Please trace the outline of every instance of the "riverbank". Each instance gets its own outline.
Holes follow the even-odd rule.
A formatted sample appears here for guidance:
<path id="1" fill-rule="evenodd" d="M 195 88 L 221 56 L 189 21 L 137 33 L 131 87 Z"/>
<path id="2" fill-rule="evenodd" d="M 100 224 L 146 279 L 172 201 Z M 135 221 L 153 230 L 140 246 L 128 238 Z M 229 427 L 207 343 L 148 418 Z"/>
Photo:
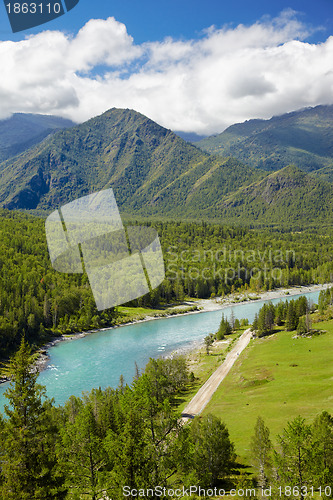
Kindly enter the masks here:
<path id="1" fill-rule="evenodd" d="M 256 293 L 251 292 L 241 293 L 234 293 L 222 298 L 220 297 L 209 299 L 190 299 L 185 301 L 181 304 L 176 304 L 164 310 L 159 310 L 152 315 L 153 309 L 144 317 L 128 321 L 114 326 L 105 328 L 98 330 L 91 330 L 74 334 L 59 336 L 49 342 L 40 349 L 38 358 L 35 363 L 35 367 L 40 371 L 45 369 L 49 360 L 48 350 L 59 342 L 77 339 L 98 331 L 103 331 L 128 325 L 159 319 L 191 314 L 221 310 L 228 307 L 242 303 L 247 302 L 270 300 L 278 298 L 282 299 L 291 296 L 315 291 L 325 289 L 333 284 L 326 284 L 322 285 L 300 286 L 290 288 L 286 288 Z M 203 341 L 195 341 L 189 345 L 171 353 L 172 356 L 180 354 L 186 354 L 203 346 Z M 8 380 L 3 379 L 0 383 Z"/>
<path id="2" fill-rule="evenodd" d="M 326 284 L 318 285 L 298 286 L 287 288 L 283 288 L 262 292 L 255 293 L 251 292 L 239 293 L 233 293 L 224 298 L 204 299 L 195 300 L 195 302 L 201 309 L 201 311 L 213 311 L 248 301 L 271 300 L 278 298 L 282 299 L 290 296 L 313 292 L 320 291 L 329 287 L 333 287 L 333 283 L 328 283 Z"/>
<path id="3" fill-rule="evenodd" d="M 195 303 L 201 309 L 195 312 L 210 312 L 224 309 L 234 305 L 238 305 L 247 302 L 253 302 L 271 300 L 280 298 L 282 300 L 288 297 L 323 290 L 329 287 L 333 286 L 333 283 L 326 283 L 328 284 L 319 285 L 299 286 L 279 289 L 256 293 L 251 292 L 245 293 L 233 293 L 224 298 L 204 299 L 194 299 L 186 304 Z M 204 338 L 200 341 L 196 341 L 184 347 L 180 348 L 167 355 L 171 357 L 179 355 L 188 355 L 192 352 L 198 351 L 204 347 Z"/>

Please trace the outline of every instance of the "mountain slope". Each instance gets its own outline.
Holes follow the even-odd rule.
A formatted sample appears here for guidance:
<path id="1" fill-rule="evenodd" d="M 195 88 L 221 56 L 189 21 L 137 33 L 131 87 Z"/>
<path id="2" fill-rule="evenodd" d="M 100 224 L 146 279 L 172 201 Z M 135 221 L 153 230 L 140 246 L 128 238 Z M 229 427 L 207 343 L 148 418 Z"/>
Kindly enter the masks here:
<path id="1" fill-rule="evenodd" d="M 245 165 L 238 160 L 207 154 L 141 114 L 131 110 L 111 109 L 102 115 L 74 127 L 56 132 L 25 152 L 0 164 L 0 205 L 10 209 L 34 209 L 50 211 L 81 196 L 100 190 L 112 187 L 121 213 L 131 216 L 216 219 L 232 223 L 289 224 L 332 223 L 333 184 L 315 178 L 292 166 L 287 167 L 271 174 Z"/>
<path id="2" fill-rule="evenodd" d="M 15 113 L 9 119 L 0 120 L 0 161 L 2 161 L 19 154 L 45 139 L 48 135 L 56 130 L 71 127 L 75 125 L 72 121 L 55 116 L 34 114 Z"/>
<path id="3" fill-rule="evenodd" d="M 278 170 L 292 163 L 307 172 L 316 171 L 316 175 L 322 176 L 328 180 L 332 180 L 333 174 L 333 105 L 328 106 L 318 106 L 274 117 L 269 120 L 250 120 L 240 124 L 233 125 L 220 134 L 195 142 L 198 147 L 207 152 L 224 156 L 230 155 L 253 167 L 257 167 L 267 170 Z"/>
<path id="4" fill-rule="evenodd" d="M 110 187 L 114 189 L 118 205 L 127 212 L 145 215 L 187 213 L 191 204 L 195 205 L 195 212 L 200 213 L 202 203 L 206 201 L 194 196 L 215 178 L 219 186 L 216 196 L 220 197 L 240 186 L 260 178 L 262 174 L 234 160 L 210 156 L 139 113 L 131 110 L 112 109 L 103 114 L 75 127 L 57 132 L 33 148 L 18 156 L 0 164 L 0 202 L 5 208 L 48 209 L 55 208 L 71 200 L 94 191 Z"/>
<path id="5" fill-rule="evenodd" d="M 333 224 L 333 184 L 315 178 L 312 174 L 307 174 L 294 166 L 289 166 L 267 176 L 263 179 L 248 186 L 240 188 L 237 193 L 232 193 L 219 203 L 216 208 L 217 213 L 231 221 L 243 220 L 250 224 L 254 221 L 265 224 L 282 222 L 291 226 L 300 223 L 324 223 L 328 225 Z"/>

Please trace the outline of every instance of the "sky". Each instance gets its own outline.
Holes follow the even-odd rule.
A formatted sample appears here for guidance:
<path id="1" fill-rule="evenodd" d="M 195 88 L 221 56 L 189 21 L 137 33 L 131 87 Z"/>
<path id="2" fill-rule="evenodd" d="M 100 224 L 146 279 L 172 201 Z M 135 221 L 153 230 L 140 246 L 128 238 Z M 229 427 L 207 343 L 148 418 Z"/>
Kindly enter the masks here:
<path id="1" fill-rule="evenodd" d="M 53 114 L 82 122 L 113 107 L 135 109 L 169 129 L 206 135 L 219 133 L 232 124 L 254 118 L 266 118 L 306 107 L 333 103 L 333 0 L 269 0 L 227 0 L 157 0 L 80 0 L 77 6 L 63 16 L 39 27 L 12 34 L 3 2 L 0 9 L 0 119 L 8 117 L 14 112 Z"/>

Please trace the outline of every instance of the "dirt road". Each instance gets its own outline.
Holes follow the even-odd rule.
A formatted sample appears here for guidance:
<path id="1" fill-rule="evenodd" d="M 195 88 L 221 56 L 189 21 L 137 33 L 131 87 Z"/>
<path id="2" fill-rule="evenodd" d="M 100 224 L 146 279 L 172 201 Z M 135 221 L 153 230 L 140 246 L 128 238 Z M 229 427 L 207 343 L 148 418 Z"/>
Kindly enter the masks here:
<path id="1" fill-rule="evenodd" d="M 225 361 L 215 371 L 200 389 L 187 406 L 182 413 L 182 419 L 185 423 L 190 418 L 192 418 L 202 412 L 221 382 L 222 382 L 232 367 L 238 356 L 248 344 L 252 335 L 251 329 L 247 329 L 241 336 L 231 351 L 227 355 Z"/>

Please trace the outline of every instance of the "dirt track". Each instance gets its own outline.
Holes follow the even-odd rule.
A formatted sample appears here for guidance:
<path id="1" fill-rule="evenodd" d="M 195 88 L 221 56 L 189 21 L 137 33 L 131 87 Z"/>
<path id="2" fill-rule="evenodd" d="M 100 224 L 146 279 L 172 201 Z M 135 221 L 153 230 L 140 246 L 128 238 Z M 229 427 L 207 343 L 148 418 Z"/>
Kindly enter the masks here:
<path id="1" fill-rule="evenodd" d="M 231 351 L 227 355 L 225 361 L 215 371 L 197 393 L 186 407 L 182 413 L 182 419 L 185 423 L 190 418 L 192 418 L 202 412 L 221 382 L 222 382 L 232 367 L 238 356 L 248 344 L 252 335 L 251 329 L 247 329 L 241 336 Z"/>

